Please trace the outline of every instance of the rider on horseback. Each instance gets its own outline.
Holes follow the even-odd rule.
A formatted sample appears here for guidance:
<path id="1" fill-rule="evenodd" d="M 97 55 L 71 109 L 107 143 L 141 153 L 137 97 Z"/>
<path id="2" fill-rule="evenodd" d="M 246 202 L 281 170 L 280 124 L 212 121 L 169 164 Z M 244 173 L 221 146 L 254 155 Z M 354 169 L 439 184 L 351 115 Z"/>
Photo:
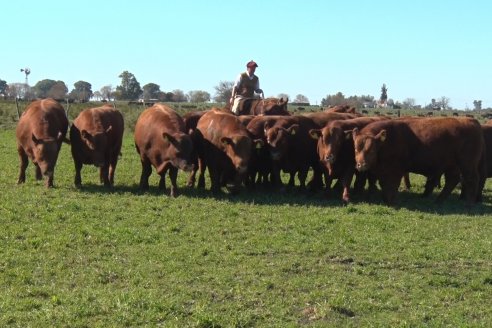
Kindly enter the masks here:
<path id="1" fill-rule="evenodd" d="M 247 71 L 240 74 L 233 85 L 231 98 L 230 99 L 230 103 L 232 106 L 231 110 L 234 114 L 239 115 L 239 103 L 245 99 L 254 98 L 255 93 L 260 94 L 263 99 L 263 91 L 259 87 L 259 81 L 258 77 L 254 74 L 256 69 L 259 66 L 252 60 L 246 64 Z"/>

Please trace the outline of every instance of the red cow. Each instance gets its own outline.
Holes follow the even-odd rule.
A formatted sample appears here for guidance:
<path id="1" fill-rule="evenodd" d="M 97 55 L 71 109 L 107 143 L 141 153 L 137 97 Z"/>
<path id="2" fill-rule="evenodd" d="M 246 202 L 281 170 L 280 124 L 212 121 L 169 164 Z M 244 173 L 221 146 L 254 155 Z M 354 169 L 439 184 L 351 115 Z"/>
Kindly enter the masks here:
<path id="1" fill-rule="evenodd" d="M 384 200 L 390 204 L 394 203 L 400 181 L 405 172 L 414 172 L 428 177 L 425 194 L 431 192 L 435 185 L 435 180 L 443 174 L 445 175 L 445 184 L 437 199 L 438 203 L 446 198 L 460 181 L 461 176 L 463 186 L 466 191 L 464 196 L 469 204 L 477 199 L 480 186 L 480 172 L 483 161 L 484 140 L 480 124 L 475 119 L 465 118 L 425 118 L 421 119 L 403 119 L 375 122 L 368 125 L 361 130 L 353 129 L 353 136 L 355 152 L 356 168 L 360 171 L 371 171 L 378 177 L 382 190 Z"/>
<path id="2" fill-rule="evenodd" d="M 368 124 L 373 122 L 388 119 L 379 117 L 361 117 L 353 119 L 331 121 L 323 129 L 313 129 L 309 131 L 311 137 L 317 140 L 317 149 L 320 161 L 324 166 L 328 172 L 329 179 L 326 184 L 327 191 L 330 192 L 331 181 L 334 179 L 341 179 L 343 190 L 342 199 L 345 203 L 349 203 L 349 191 L 353 176 L 355 172 L 354 146 L 351 134 L 347 135 L 346 132 L 351 131 L 355 128 L 361 129 Z M 358 180 L 365 182 L 364 177 L 358 177 Z M 364 186 L 356 183 L 359 190 Z"/>
<path id="3" fill-rule="evenodd" d="M 54 171 L 60 149 L 63 141 L 69 143 L 66 137 L 69 123 L 63 108 L 59 103 L 52 99 L 45 99 L 32 102 L 21 116 L 16 129 L 17 148 L 20 160 L 20 170 L 18 182 L 20 184 L 25 182 L 25 173 L 29 159 L 33 162 L 35 169 L 36 179 L 40 181 L 44 175 L 46 178 L 45 187 L 53 187 Z"/>
<path id="4" fill-rule="evenodd" d="M 83 164 L 91 164 L 100 168 L 100 181 L 107 187 L 114 185 L 114 175 L 121 149 L 124 129 L 124 122 L 122 114 L 110 105 L 106 105 L 101 107 L 86 109 L 81 112 L 74 121 L 70 129 L 71 151 L 75 166 L 75 177 L 74 182 L 76 186 L 81 186 L 81 171 Z"/>
<path id="5" fill-rule="evenodd" d="M 203 137 L 200 155 L 200 159 L 208 169 L 211 182 L 211 191 L 218 192 L 222 186 L 226 185 L 231 192 L 237 192 L 242 181 L 247 171 L 253 149 L 254 146 L 262 147 L 262 140 L 252 140 L 248 132 L 242 123 L 235 115 L 216 109 L 212 109 L 201 117 L 197 124 L 197 128 L 201 133 Z"/>
<path id="6" fill-rule="evenodd" d="M 190 136 L 185 129 L 185 124 L 182 118 L 171 108 L 162 104 L 156 104 L 143 112 L 138 119 L 135 128 L 135 133 L 134 137 L 136 149 L 140 156 L 142 167 L 142 172 L 140 182 L 140 189 L 149 189 L 148 179 L 152 171 L 152 165 L 160 176 L 159 189 L 166 190 L 165 176 L 168 171 L 171 182 L 170 196 L 175 198 L 178 194 L 177 179 L 178 168 L 186 171 L 190 171 L 194 169 L 195 157 L 194 146 L 199 140 L 199 135 L 193 132 Z"/>

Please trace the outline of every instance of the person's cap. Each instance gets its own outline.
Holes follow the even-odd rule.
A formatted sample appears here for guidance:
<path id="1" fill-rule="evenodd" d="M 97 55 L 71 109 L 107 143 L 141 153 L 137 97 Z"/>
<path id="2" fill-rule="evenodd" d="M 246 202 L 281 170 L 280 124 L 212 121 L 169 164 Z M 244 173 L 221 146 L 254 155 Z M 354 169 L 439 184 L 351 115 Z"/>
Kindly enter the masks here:
<path id="1" fill-rule="evenodd" d="M 246 67 L 258 67 L 257 63 L 252 60 L 247 63 Z"/>

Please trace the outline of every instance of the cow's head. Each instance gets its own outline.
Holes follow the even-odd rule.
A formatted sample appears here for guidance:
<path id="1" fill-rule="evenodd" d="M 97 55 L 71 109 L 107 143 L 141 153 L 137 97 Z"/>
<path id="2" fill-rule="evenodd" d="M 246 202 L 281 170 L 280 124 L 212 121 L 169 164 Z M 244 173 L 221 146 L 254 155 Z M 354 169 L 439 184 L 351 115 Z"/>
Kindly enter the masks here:
<path id="1" fill-rule="evenodd" d="M 86 147 L 86 149 L 90 155 L 92 162 L 95 166 L 100 167 L 104 166 L 106 161 L 106 154 L 108 150 L 109 144 L 109 134 L 112 129 L 112 126 L 110 126 L 102 132 L 91 133 L 86 130 L 81 130 L 81 138 L 83 143 Z"/>
<path id="2" fill-rule="evenodd" d="M 64 138 L 62 132 L 58 132 L 57 136 L 54 138 L 48 138 L 38 139 L 33 133 L 31 137 L 34 145 L 33 150 L 33 162 L 38 165 L 40 169 L 42 174 L 47 177 L 52 177 L 57 160 L 61 144 Z"/>
<path id="3" fill-rule="evenodd" d="M 168 156 L 169 156 L 172 165 L 184 171 L 190 171 L 194 169 L 194 163 L 196 158 L 194 142 L 196 144 L 195 137 L 197 129 L 189 134 L 187 134 L 180 132 L 171 134 L 166 132 L 164 132 L 162 136 L 164 140 L 168 145 L 167 149 L 169 152 Z"/>
<path id="4" fill-rule="evenodd" d="M 299 131 L 299 124 L 294 124 L 287 128 L 279 126 L 270 126 L 270 124 L 266 123 L 264 129 L 264 133 L 267 143 L 270 148 L 270 152 L 272 160 L 280 160 L 284 155 L 287 151 L 290 143 L 290 138 L 294 137 Z"/>
<path id="5" fill-rule="evenodd" d="M 334 164 L 339 154 L 341 148 L 345 140 L 345 134 L 340 127 L 334 126 L 328 126 L 322 129 L 313 129 L 308 132 L 313 139 L 317 139 L 318 141 L 317 147 L 320 161 L 326 164 Z"/>
<path id="6" fill-rule="evenodd" d="M 371 134 L 361 134 L 359 130 L 356 128 L 352 131 L 352 135 L 354 143 L 355 158 L 356 164 L 356 169 L 361 172 L 368 170 L 375 165 L 377 159 L 377 155 L 381 145 L 385 142 L 387 134 L 386 130 L 382 130 L 375 135 Z"/>
<path id="7" fill-rule="evenodd" d="M 289 114 L 287 105 L 288 103 L 288 98 L 268 98 L 263 100 L 264 103 L 263 106 L 262 114 L 267 115 L 291 115 Z"/>
<path id="8" fill-rule="evenodd" d="M 222 137 L 220 140 L 224 147 L 225 151 L 227 155 L 231 160 L 237 172 L 241 174 L 246 173 L 250 159 L 251 158 L 252 150 L 255 144 L 248 136 L 238 135 L 240 136 L 228 137 Z"/>

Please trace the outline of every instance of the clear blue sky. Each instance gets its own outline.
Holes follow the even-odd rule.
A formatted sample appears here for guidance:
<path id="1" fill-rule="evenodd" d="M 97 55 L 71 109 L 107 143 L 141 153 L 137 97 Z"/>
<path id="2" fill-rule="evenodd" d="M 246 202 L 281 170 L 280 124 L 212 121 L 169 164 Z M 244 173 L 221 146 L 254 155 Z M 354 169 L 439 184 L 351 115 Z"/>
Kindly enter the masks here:
<path id="1" fill-rule="evenodd" d="M 492 107 L 492 0 L 444 1 L 439 0 L 391 1 L 288 1 L 251 0 L 247 1 L 92 1 L 26 1 L 2 2 L 1 12 L 2 48 L 0 55 L 0 78 L 10 83 L 25 81 L 20 68 L 31 67 L 30 84 L 46 78 L 65 81 L 70 91 L 77 80 L 91 82 L 94 92 L 109 83 L 115 87 L 120 83 L 119 74 L 125 70 L 134 74 L 142 86 L 151 82 L 159 84 L 162 91 L 183 90 L 204 90 L 214 95 L 214 87 L 221 81 L 231 81 L 244 70 L 247 61 L 254 59 L 260 65 L 256 72 L 266 96 L 274 96 L 284 92 L 292 98 L 303 93 L 314 105 L 327 95 L 342 91 L 346 96 L 368 94 L 379 98 L 381 85 L 386 82 L 389 97 L 397 101 L 413 97 L 420 106 L 429 103 L 432 98 L 449 97 L 451 106 L 458 108 L 473 107 L 473 99 L 482 100 L 483 107 Z"/>

